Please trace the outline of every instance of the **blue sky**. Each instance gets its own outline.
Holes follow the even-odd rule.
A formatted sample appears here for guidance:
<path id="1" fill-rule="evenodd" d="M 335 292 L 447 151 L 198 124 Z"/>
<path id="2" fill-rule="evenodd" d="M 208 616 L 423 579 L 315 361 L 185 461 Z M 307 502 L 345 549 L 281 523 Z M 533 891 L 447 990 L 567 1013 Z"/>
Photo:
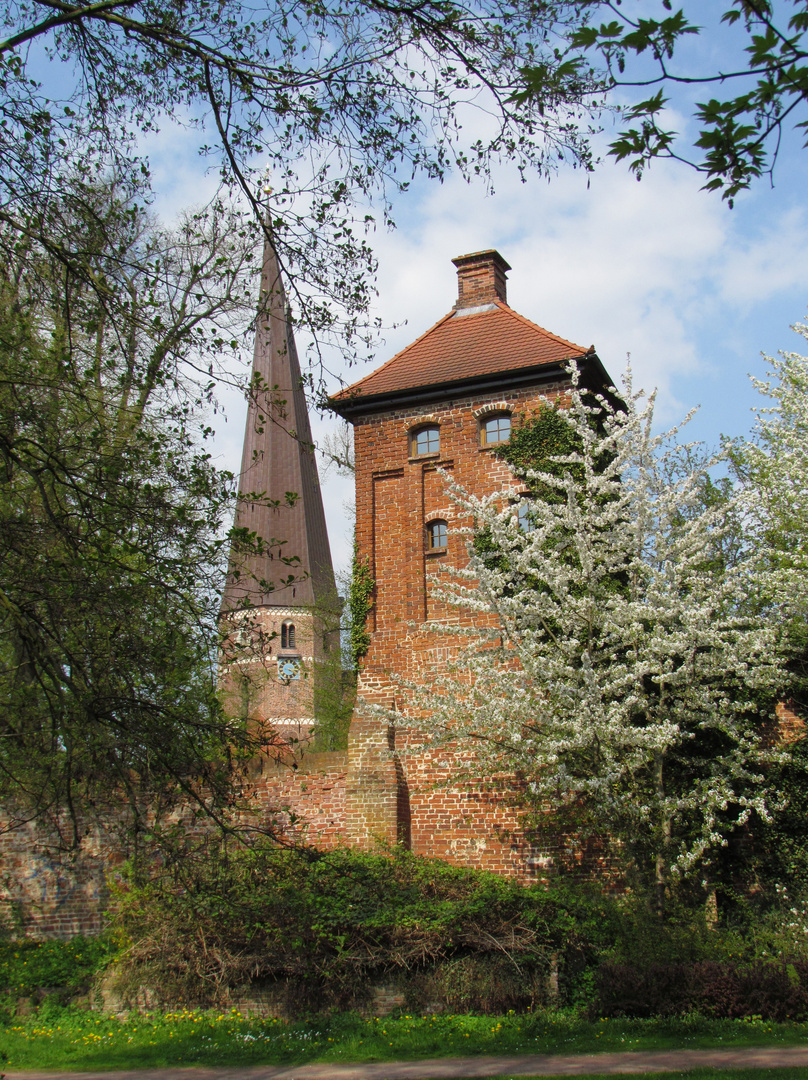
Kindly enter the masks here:
<path id="1" fill-rule="evenodd" d="M 373 311 L 387 327 L 373 362 L 378 365 L 434 323 L 455 303 L 456 285 L 452 256 L 496 247 L 511 265 L 508 300 L 519 313 L 581 345 L 594 344 L 609 372 L 618 379 L 630 353 L 636 386 L 658 390 L 657 416 L 661 425 L 675 424 L 694 406 L 700 407 L 689 434 L 712 445 L 723 435 L 748 434 L 757 397 L 747 375 L 766 372 L 761 354 L 801 347 L 789 326 L 806 318 L 808 303 L 808 209 L 805 196 L 808 155 L 795 136 L 786 141 L 772 186 L 765 180 L 737 199 L 733 210 L 716 195 L 700 191 L 701 178 L 681 163 L 657 162 L 638 184 L 624 165 L 605 162 L 590 176 L 564 168 L 549 181 L 534 176 L 525 183 L 507 162 L 495 169 L 493 194 L 454 175 L 442 184 L 419 181 L 394 205 L 395 231 L 379 229 L 369 237 L 379 259 L 378 296 Z M 215 184 L 195 154 L 196 134 L 167 128 L 148 145 L 161 212 L 170 217 L 179 206 L 200 201 Z M 324 490 L 334 562 L 345 566 L 350 554 L 350 519 L 343 506 L 351 497 L 351 482 L 329 475 Z M 223 465 L 238 468 L 244 406 L 236 394 L 225 395 L 227 423 L 217 416 L 216 454 Z M 667 125 L 691 133 L 686 99 L 677 98 Z M 693 45 L 696 62 L 716 63 L 717 44 L 707 36 Z M 358 357 L 356 366 L 343 374 L 350 382 L 371 369 Z M 315 438 L 335 422 L 314 416 Z M 605 154 L 608 131 L 599 145 Z"/>

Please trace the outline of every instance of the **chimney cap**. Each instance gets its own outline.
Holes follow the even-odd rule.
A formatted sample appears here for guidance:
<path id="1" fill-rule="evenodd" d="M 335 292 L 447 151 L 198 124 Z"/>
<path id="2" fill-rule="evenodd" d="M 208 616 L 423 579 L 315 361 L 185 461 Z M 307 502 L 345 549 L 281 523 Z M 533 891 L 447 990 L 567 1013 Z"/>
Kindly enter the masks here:
<path id="1" fill-rule="evenodd" d="M 459 256 L 452 259 L 453 264 L 457 267 L 459 272 L 470 264 L 480 265 L 479 264 L 491 263 L 497 266 L 506 272 L 511 270 L 512 268 L 496 249 L 488 249 Z"/>

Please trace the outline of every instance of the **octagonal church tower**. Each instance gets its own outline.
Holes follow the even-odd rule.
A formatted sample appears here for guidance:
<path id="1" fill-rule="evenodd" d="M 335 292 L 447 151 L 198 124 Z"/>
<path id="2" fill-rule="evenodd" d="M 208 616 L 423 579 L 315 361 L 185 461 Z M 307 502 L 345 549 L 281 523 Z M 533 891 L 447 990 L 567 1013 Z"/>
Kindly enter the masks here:
<path id="1" fill-rule="evenodd" d="M 328 653 L 338 648 L 338 602 L 305 394 L 278 258 L 269 237 L 264 248 L 251 383 L 239 481 L 239 497 L 221 613 L 225 629 L 220 681 L 229 711 L 273 729 L 291 741 L 308 737 L 314 724 L 317 674 Z"/>

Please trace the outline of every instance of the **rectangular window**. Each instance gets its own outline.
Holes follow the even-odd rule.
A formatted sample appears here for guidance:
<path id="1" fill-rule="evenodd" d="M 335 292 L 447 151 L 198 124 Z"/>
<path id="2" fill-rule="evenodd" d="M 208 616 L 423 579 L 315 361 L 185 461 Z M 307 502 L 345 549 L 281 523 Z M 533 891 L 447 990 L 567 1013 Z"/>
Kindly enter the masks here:
<path id="1" fill-rule="evenodd" d="M 481 427 L 481 445 L 487 446 L 505 442 L 509 440 L 511 432 L 511 417 L 506 414 L 501 414 L 484 421 Z"/>

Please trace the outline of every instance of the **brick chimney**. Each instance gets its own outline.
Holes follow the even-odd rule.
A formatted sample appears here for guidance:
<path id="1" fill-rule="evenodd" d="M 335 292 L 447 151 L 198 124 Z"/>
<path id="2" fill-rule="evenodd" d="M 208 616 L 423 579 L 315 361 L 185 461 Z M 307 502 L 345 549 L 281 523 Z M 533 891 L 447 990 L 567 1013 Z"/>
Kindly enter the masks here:
<path id="1" fill-rule="evenodd" d="M 455 257 L 452 261 L 458 272 L 458 299 L 454 307 L 460 309 L 480 306 L 492 303 L 497 300 L 507 303 L 506 273 L 512 268 L 495 249 Z"/>

